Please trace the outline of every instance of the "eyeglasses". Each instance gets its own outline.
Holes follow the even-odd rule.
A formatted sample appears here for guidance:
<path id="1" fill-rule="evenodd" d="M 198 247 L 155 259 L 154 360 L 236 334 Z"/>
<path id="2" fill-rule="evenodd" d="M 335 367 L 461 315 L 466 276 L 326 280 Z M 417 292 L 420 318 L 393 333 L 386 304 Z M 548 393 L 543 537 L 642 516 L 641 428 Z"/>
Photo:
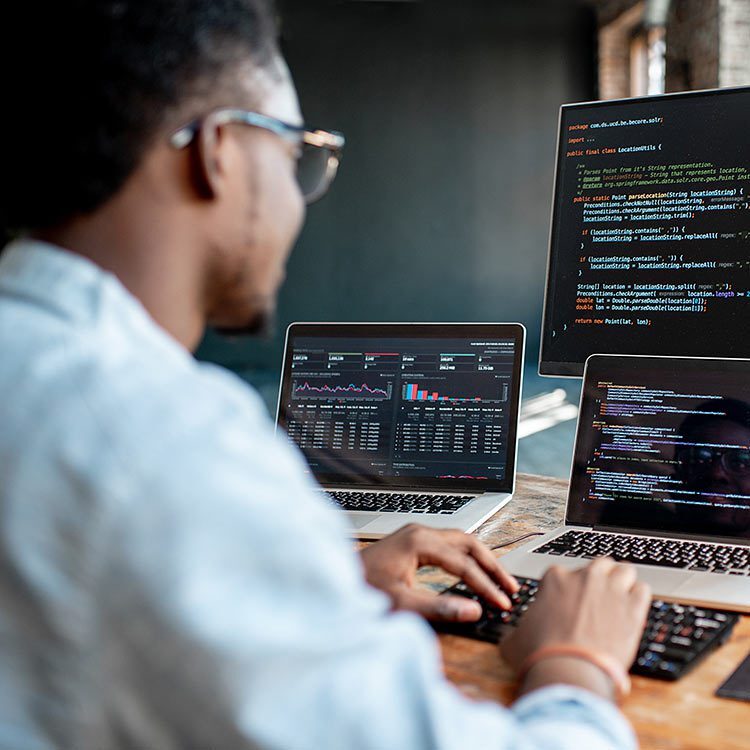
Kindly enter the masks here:
<path id="1" fill-rule="evenodd" d="M 678 461 L 691 471 L 698 474 L 707 472 L 713 465 L 718 458 L 721 467 L 728 473 L 737 476 L 750 476 L 750 450 L 743 448 L 725 448 L 719 449 L 702 446 L 691 446 L 679 451 L 676 457 Z"/>
<path id="2" fill-rule="evenodd" d="M 239 109 L 227 108 L 213 112 L 217 124 L 238 123 L 267 130 L 300 147 L 296 171 L 297 181 L 306 203 L 310 204 L 321 198 L 327 191 L 336 175 L 345 143 L 345 137 L 338 132 L 307 129 L 303 126 L 293 125 L 263 114 Z M 202 124 L 202 119 L 197 119 L 173 132 L 168 142 L 175 148 L 182 149 L 189 145 L 198 133 Z"/>

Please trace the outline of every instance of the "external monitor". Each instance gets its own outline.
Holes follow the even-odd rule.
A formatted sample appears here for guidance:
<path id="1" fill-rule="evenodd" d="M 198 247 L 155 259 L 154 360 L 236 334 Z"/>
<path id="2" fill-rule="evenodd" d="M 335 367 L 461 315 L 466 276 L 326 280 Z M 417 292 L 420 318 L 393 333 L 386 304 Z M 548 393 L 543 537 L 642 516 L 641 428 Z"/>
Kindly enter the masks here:
<path id="1" fill-rule="evenodd" d="M 587 356 L 595 353 L 719 357 L 750 357 L 750 154 L 750 86 L 613 101 L 565 105 L 561 109 L 539 371 L 541 375 L 581 376 Z"/>

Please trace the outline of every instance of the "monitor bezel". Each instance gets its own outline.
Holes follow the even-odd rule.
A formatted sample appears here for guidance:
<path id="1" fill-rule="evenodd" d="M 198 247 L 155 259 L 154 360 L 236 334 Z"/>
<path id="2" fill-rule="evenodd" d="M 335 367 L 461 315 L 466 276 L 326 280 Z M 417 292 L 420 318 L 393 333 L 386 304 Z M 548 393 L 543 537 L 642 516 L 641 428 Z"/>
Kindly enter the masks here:
<path id="1" fill-rule="evenodd" d="M 512 493 L 515 487 L 516 467 L 518 448 L 518 426 L 522 396 L 526 330 L 523 324 L 515 322 L 489 323 L 408 323 L 340 322 L 333 323 L 317 322 L 294 322 L 287 328 L 276 415 L 276 428 L 284 429 L 286 423 L 282 405 L 290 390 L 293 342 L 297 338 L 314 336 L 329 337 L 420 338 L 513 339 L 515 344 L 510 406 L 510 413 L 505 476 L 503 480 L 460 480 L 411 477 L 380 477 L 368 479 L 364 477 L 359 481 L 342 481 L 340 477 L 314 472 L 316 481 L 328 488 L 384 490 L 430 490 L 443 492 L 490 493 Z"/>
<path id="2" fill-rule="evenodd" d="M 553 250 L 552 245 L 556 232 L 558 220 L 557 199 L 562 177 L 560 166 L 560 156 L 563 137 L 562 126 L 564 112 L 579 108 L 597 107 L 644 102 L 656 102 L 674 99 L 684 99 L 710 95 L 720 95 L 750 92 L 750 86 L 736 86 L 723 88 L 714 88 L 637 97 L 561 104 L 558 115 L 557 137 L 553 183 L 553 193 L 551 202 L 548 245 L 538 365 L 539 376 L 553 377 L 582 378 L 586 362 L 558 361 L 545 359 L 546 333 L 551 325 L 551 306 L 549 297 L 551 284 Z M 642 355 L 636 352 L 627 352 L 635 356 L 659 356 L 646 354 Z"/>

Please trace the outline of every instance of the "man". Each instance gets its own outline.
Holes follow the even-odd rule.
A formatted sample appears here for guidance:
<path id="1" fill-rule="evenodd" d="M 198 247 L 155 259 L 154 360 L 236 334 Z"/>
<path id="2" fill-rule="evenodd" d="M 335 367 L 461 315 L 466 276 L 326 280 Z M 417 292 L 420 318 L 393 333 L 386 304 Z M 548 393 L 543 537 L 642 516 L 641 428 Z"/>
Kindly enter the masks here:
<path id="1" fill-rule="evenodd" d="M 750 529 L 750 405 L 733 397 L 700 402 L 679 426 L 678 433 L 685 442 L 677 444 L 675 450 L 675 475 L 692 494 L 690 499 L 712 504 L 711 515 L 713 524 L 731 534 L 743 529 Z M 683 502 L 675 505 L 675 512 L 683 526 L 693 526 L 699 529 L 705 528 L 705 506 L 696 507 Z"/>
<path id="2" fill-rule="evenodd" d="M 271 313 L 289 250 L 303 221 L 304 199 L 294 177 L 305 136 L 293 86 L 274 42 L 274 27 L 261 0 L 73 0 L 17 9 L 8 26 L 31 52 L 15 67 L 8 96 L 13 112 L 6 167 L 5 227 L 27 232 L 0 255 L 0 381 L 3 391 L 0 478 L 0 748 L 11 750 L 338 748 L 392 750 L 398 748 L 632 748 L 632 733 L 612 703 L 614 679 L 632 660 L 650 597 L 631 569 L 600 560 L 583 573 L 552 572 L 505 655 L 517 667 L 532 660 L 513 710 L 467 701 L 444 680 L 433 635 L 412 609 L 432 617 L 477 618 L 476 604 L 430 598 L 410 586 L 418 564 L 441 564 L 501 606 L 515 585 L 485 548 L 469 536 L 410 527 L 356 556 L 337 512 L 311 487 L 299 455 L 274 433 L 259 399 L 234 377 L 190 358 L 206 326 L 258 330 Z M 335 157 L 336 138 L 323 136 L 327 167 Z M 306 194 L 318 195 L 334 171 L 328 168 Z"/>

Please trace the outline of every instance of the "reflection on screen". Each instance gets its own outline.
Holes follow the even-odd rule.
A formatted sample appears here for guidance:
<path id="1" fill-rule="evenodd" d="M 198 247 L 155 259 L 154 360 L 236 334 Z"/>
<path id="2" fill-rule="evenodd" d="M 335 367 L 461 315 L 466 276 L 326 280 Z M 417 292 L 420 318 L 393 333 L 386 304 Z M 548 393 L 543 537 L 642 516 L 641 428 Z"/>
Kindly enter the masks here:
<path id="1" fill-rule="evenodd" d="M 595 378 L 587 384 L 574 486 L 577 514 L 589 523 L 683 530 L 690 533 L 750 536 L 750 387 L 745 376 L 720 376 L 715 372 L 686 371 L 676 377 L 680 385 L 674 385 L 675 379 L 646 370 L 639 372 L 618 372 Z"/>

